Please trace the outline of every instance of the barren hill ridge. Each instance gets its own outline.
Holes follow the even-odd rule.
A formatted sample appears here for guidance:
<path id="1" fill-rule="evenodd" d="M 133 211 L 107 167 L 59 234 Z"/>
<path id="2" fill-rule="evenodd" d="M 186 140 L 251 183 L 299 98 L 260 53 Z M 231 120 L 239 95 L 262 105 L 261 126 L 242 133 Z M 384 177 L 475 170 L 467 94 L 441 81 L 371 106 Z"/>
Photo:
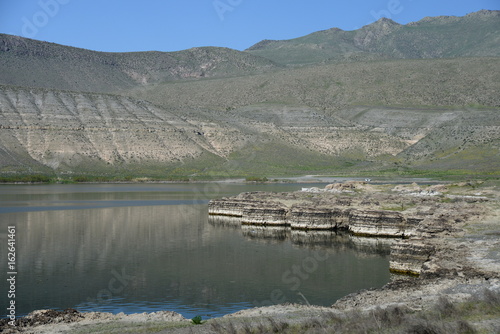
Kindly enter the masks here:
<path id="1" fill-rule="evenodd" d="M 459 18 L 450 17 L 428 18 L 404 26 L 385 18 L 352 32 L 331 29 L 288 41 L 264 41 L 244 52 L 229 49 L 208 47 L 175 52 L 102 53 L 0 34 L 0 175 L 11 175 L 40 173 L 62 175 L 127 175 L 163 177 L 213 177 L 350 172 L 417 172 L 498 173 L 500 164 L 500 102 L 499 11 L 482 11 Z"/>
<path id="2" fill-rule="evenodd" d="M 367 59 L 387 59 L 444 58 L 486 56 L 500 56 L 500 11 L 483 10 L 463 17 L 430 17 L 404 25 L 399 24 L 387 18 L 382 18 L 375 22 L 353 31 L 346 31 L 336 28 L 313 33 L 309 35 L 290 40 L 276 41 L 265 40 L 247 49 L 251 54 L 263 56 L 280 63 L 293 64 L 301 64 L 331 61 L 353 61 Z"/>

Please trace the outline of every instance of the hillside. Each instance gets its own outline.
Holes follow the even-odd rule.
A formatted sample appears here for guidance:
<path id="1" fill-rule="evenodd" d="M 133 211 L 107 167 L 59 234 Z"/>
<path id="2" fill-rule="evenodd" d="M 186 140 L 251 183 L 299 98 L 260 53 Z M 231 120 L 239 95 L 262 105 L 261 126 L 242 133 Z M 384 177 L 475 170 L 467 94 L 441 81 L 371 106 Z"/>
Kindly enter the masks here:
<path id="1" fill-rule="evenodd" d="M 147 176 L 165 179 L 249 176 L 275 176 L 320 173 L 473 173 L 499 175 L 500 169 L 500 90 L 499 11 L 483 11 L 460 18 L 449 17 L 429 18 L 404 26 L 384 19 L 353 32 L 331 29 L 289 41 L 263 41 L 246 52 L 214 47 L 196 48 L 178 52 L 103 53 L 0 34 L 0 175 L 53 174 L 64 178 L 101 175 L 124 177 Z"/>
<path id="2" fill-rule="evenodd" d="M 473 171 L 483 173 L 497 171 L 500 163 L 500 125 L 498 121 L 499 109 L 479 108 L 441 108 L 366 106 L 351 106 L 332 111 L 304 105 L 276 103 L 259 103 L 222 110 L 212 109 L 198 110 L 187 108 L 183 110 L 153 104 L 147 101 L 123 96 L 0 86 L 0 163 L 0 171 L 4 173 L 42 173 L 55 172 L 59 177 L 82 174 L 101 175 L 146 175 L 158 177 L 188 177 L 270 175 L 287 175 L 320 172 L 324 173 L 353 172 L 363 170 L 371 172 L 381 168 L 397 171 L 409 169 Z M 186 90 L 186 101 L 191 90 Z"/>
<path id="3" fill-rule="evenodd" d="M 287 105 L 302 105 L 332 111 L 355 105 L 416 106 L 479 106 L 500 107 L 500 97 L 497 93 L 500 88 L 500 58 L 456 58 L 458 59 L 392 60 L 320 65 L 288 69 L 277 72 L 230 78 L 154 84 L 132 90 L 130 94 L 135 97 L 151 101 L 155 103 L 177 109 L 181 112 L 188 110 L 230 110 L 234 108 L 259 103 L 269 103 Z"/>
<path id="4" fill-rule="evenodd" d="M 153 52 L 115 53 L 98 52 L 28 39 L 4 34 L 0 34 L 0 84 L 91 92 L 113 92 L 142 85 L 164 81 L 244 75 L 268 71 L 279 67 L 270 60 L 232 49 L 211 47 L 195 48 L 177 52 Z"/>
<path id="5" fill-rule="evenodd" d="M 499 146 L 500 132 L 500 98 L 497 93 L 500 89 L 500 58 L 463 58 L 459 59 L 395 60 L 335 64 L 283 70 L 269 75 L 263 74 L 236 78 L 157 84 L 132 91 L 131 96 L 152 101 L 183 115 L 201 127 L 201 131 L 212 138 L 224 138 L 219 147 L 225 145 L 232 158 L 245 160 L 243 165 L 265 174 L 283 172 L 287 165 L 296 171 L 323 171 L 329 169 L 338 171 L 352 165 L 351 171 L 374 167 L 393 168 L 405 167 L 443 170 L 498 171 L 500 164 Z M 314 157 L 302 158 L 299 153 L 305 151 L 321 155 Z M 217 127 L 220 123 L 240 130 L 231 132 Z M 245 154 L 252 156 L 259 164 L 244 159 Z M 249 132 L 261 134 L 247 138 L 242 134 Z M 244 137 L 249 146 L 237 147 Z M 259 144 L 264 138 L 268 144 Z M 285 143 L 286 147 L 276 146 Z"/>
<path id="6" fill-rule="evenodd" d="M 445 17 L 425 18 L 417 22 L 402 25 L 385 18 L 354 31 L 345 31 L 335 28 L 310 34 L 306 36 L 290 40 L 278 41 L 265 40 L 247 49 L 249 53 L 265 57 L 279 63 L 286 64 L 306 64 L 330 61 L 352 61 L 393 58 L 404 59 L 429 58 L 445 58 L 487 56 L 498 56 L 500 52 L 500 11 L 488 11 L 484 10 L 461 17 Z"/>
<path id="7" fill-rule="evenodd" d="M 25 172 L 43 172 L 48 169 L 57 171 L 64 174 L 76 171 L 100 173 L 113 169 L 117 172 L 141 173 L 159 169 L 162 165 L 188 161 L 201 158 L 212 150 L 210 146 L 193 125 L 174 115 L 145 101 L 138 101 L 116 95 L 93 94 L 51 90 L 33 89 L 0 86 L 0 104 L 2 108 L 0 115 L 0 170 L 4 172 L 12 171 Z"/>

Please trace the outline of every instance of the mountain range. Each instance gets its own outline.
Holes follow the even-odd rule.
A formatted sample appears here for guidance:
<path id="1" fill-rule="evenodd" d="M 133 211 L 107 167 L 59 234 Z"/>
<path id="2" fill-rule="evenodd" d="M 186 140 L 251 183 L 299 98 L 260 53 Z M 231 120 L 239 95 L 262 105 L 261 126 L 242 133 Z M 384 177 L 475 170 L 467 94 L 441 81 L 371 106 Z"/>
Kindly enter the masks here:
<path id="1" fill-rule="evenodd" d="M 355 31 L 344 31 L 335 28 L 286 41 L 262 41 L 244 51 L 213 47 L 205 47 L 176 52 L 105 53 L 76 48 L 9 35 L 0 34 L 0 175 L 46 174 L 66 178 L 81 176 L 180 178 L 295 175 L 315 173 L 484 174 L 497 176 L 500 172 L 500 12 L 483 10 L 463 17 L 434 17 L 403 25 L 384 18 Z"/>
<path id="2" fill-rule="evenodd" d="M 304 64 L 337 60 L 390 59 L 441 58 L 499 56 L 500 48 L 499 11 L 489 11 L 483 10 L 463 17 L 430 17 L 404 25 L 399 24 L 390 19 L 382 18 L 374 23 L 353 31 L 345 31 L 335 28 L 310 34 L 306 36 L 284 41 L 275 41 L 265 40 L 247 49 L 251 54 L 263 56 L 267 58 L 281 63 L 292 64 Z"/>

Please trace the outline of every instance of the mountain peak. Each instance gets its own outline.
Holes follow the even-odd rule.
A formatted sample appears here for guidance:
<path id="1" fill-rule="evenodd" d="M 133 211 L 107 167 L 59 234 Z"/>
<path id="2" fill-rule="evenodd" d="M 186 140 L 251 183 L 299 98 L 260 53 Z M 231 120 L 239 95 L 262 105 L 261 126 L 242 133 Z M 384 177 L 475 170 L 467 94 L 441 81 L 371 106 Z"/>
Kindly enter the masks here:
<path id="1" fill-rule="evenodd" d="M 384 17 L 383 17 L 378 20 L 374 22 L 363 27 L 364 28 L 370 28 L 377 27 L 375 28 L 381 27 L 385 28 L 394 27 L 398 27 L 402 25 L 396 22 L 391 19 Z"/>
<path id="2" fill-rule="evenodd" d="M 271 40 L 265 39 L 257 43 L 245 50 L 245 51 L 249 51 L 256 50 L 264 49 L 274 43 L 279 41 L 273 40 Z"/>
<path id="3" fill-rule="evenodd" d="M 365 37 L 369 37 L 370 40 L 377 39 L 390 34 L 402 26 L 402 25 L 388 18 L 383 17 L 376 21 L 363 27 L 358 31 L 357 42 L 361 39 L 365 40 Z"/>
<path id="4" fill-rule="evenodd" d="M 374 23 L 383 24 L 400 25 L 400 24 L 389 18 L 383 17 L 381 18 Z"/>
<path id="5" fill-rule="evenodd" d="M 332 28 L 324 30 L 318 31 L 320 33 L 332 33 L 341 32 L 345 31 L 337 27 L 333 27 L 335 28 Z"/>
<path id="6" fill-rule="evenodd" d="M 484 9 L 482 10 L 468 14 L 464 17 L 471 18 L 485 18 L 500 17 L 500 10 L 486 10 Z"/>
<path id="7" fill-rule="evenodd" d="M 497 41 L 499 26 L 500 10 L 482 10 L 462 17 L 452 16 L 427 17 L 418 21 L 403 25 L 384 17 L 359 29 L 346 32 L 336 28 L 315 32 L 308 35 L 293 39 L 281 41 L 273 41 L 265 40 L 246 50 L 251 53 L 262 56 L 282 64 L 305 64 L 326 61 L 344 61 L 354 53 L 357 59 L 404 58 L 449 58 L 479 56 L 483 57 L 488 56 L 498 57 L 500 53 L 500 48 Z"/>

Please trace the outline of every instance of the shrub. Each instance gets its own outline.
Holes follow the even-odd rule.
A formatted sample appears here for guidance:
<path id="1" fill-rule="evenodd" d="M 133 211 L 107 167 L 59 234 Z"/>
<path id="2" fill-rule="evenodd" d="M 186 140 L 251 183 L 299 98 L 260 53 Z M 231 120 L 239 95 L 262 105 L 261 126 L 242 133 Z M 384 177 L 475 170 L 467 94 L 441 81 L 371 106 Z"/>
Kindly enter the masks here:
<path id="1" fill-rule="evenodd" d="M 435 307 L 438 312 L 442 317 L 447 318 L 452 316 L 457 313 L 457 310 L 453 304 L 446 298 L 442 296 L 441 296 L 438 301 Z"/>
<path id="2" fill-rule="evenodd" d="M 191 319 L 193 324 L 197 325 L 201 325 L 203 323 L 202 321 L 202 317 L 198 315 Z"/>
<path id="3" fill-rule="evenodd" d="M 268 178 L 266 177 L 246 177 L 246 181 L 249 182 L 267 182 L 268 180 Z"/>

